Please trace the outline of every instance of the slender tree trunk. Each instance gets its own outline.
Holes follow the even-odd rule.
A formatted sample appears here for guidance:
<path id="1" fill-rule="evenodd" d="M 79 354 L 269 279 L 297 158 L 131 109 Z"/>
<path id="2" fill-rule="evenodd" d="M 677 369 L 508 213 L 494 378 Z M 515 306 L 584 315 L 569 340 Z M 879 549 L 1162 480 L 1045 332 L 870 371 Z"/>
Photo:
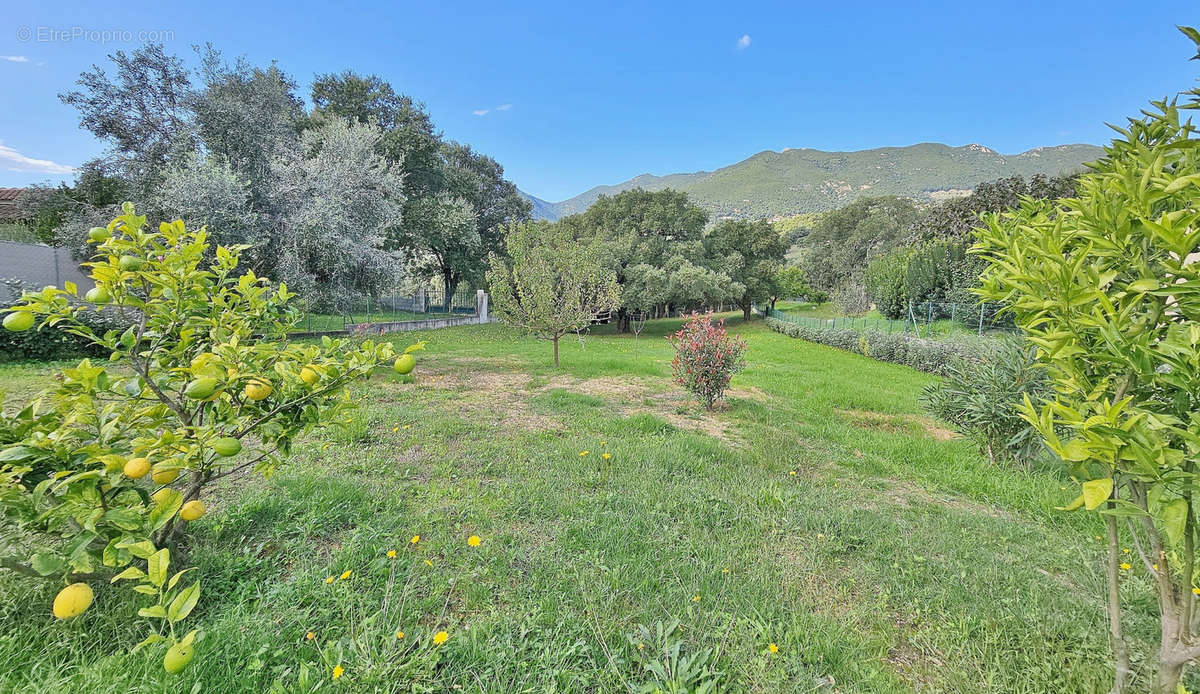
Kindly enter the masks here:
<path id="1" fill-rule="evenodd" d="M 1120 561 L 1119 540 L 1116 517 L 1109 514 L 1106 518 L 1108 553 L 1107 571 L 1108 587 L 1107 606 L 1110 625 L 1110 633 L 1115 661 L 1114 682 L 1110 694 L 1124 694 L 1130 673 L 1128 646 L 1123 635 L 1120 597 L 1119 592 L 1119 565 Z M 1110 509 L 1115 506 L 1111 500 L 1107 503 Z"/>
<path id="2" fill-rule="evenodd" d="M 559 336 L 555 335 L 553 338 L 553 348 L 554 364 L 556 368 L 559 366 Z"/>
<path id="3" fill-rule="evenodd" d="M 746 304 L 742 306 L 744 319 L 746 321 L 751 321 L 751 312 L 752 308 L 751 304 Z"/>

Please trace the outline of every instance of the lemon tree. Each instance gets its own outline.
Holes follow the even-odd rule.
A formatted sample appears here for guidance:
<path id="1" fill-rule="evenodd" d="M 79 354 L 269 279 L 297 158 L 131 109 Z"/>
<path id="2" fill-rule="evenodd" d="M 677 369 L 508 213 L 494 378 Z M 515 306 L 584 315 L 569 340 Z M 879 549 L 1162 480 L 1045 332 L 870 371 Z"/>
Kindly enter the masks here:
<path id="1" fill-rule="evenodd" d="M 1063 508 L 1102 514 L 1107 527 L 1107 604 L 1116 664 L 1114 693 L 1124 691 L 1132 675 L 1122 624 L 1122 547 L 1132 544 L 1154 586 L 1161 625 L 1155 692 L 1176 693 L 1183 667 L 1200 658 L 1200 608 L 1196 548 L 1200 535 L 1197 514 L 1200 490 L 1200 140 L 1184 109 L 1200 109 L 1200 88 L 1176 100 L 1155 102 L 1143 118 L 1131 119 L 1089 174 L 1080 177 L 1078 197 L 1054 202 L 1027 199 L 1016 212 L 987 218 L 974 250 L 987 261 L 981 293 L 987 299 L 1005 301 L 1031 343 L 1054 388 L 1048 403 L 1033 403 L 1027 395 L 1021 412 L 1080 480 L 1079 498 Z M 1186 28 L 1184 32 L 1200 47 L 1200 33 Z"/>
<path id="2" fill-rule="evenodd" d="M 170 550 L 189 523 L 201 521 L 207 510 L 201 498 L 211 483 L 249 469 L 268 472 L 280 465 L 297 436 L 339 420 L 353 403 L 345 386 L 398 357 L 391 344 L 324 339 L 318 344 L 291 343 L 286 334 L 299 317 L 287 288 L 238 267 L 239 247 L 212 247 L 205 230 L 191 231 L 180 221 L 161 224 L 153 231 L 127 202 L 122 216 L 88 234 L 97 258 L 86 265 L 97 286 L 82 297 L 72 284 L 28 294 L 5 312 L 4 327 L 10 330 L 53 328 L 76 334 L 105 348 L 112 355 L 106 364 L 85 360 L 61 373 L 58 385 L 19 410 L 0 415 L 0 509 L 4 514 L 1 568 L 60 581 L 66 586 L 48 609 L 59 619 L 72 619 L 93 605 L 93 584 L 121 583 L 154 601 L 138 613 L 155 624 L 145 645 L 166 642 L 165 670 L 177 673 L 191 662 L 198 633 L 177 634 L 176 626 L 190 615 L 200 596 L 200 581 L 186 569 L 169 574 Z M 80 320 L 82 313 L 101 309 L 118 312 L 131 327 L 98 335 Z"/>

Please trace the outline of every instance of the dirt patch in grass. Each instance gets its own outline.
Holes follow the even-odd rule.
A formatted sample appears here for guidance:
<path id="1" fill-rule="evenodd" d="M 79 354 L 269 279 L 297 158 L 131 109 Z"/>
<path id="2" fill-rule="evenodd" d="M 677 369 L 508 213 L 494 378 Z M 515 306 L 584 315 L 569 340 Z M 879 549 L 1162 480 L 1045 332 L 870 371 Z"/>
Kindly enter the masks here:
<path id="1" fill-rule="evenodd" d="M 680 389 L 656 387 L 643 379 L 604 377 L 580 380 L 565 376 L 558 376 L 548 382 L 542 390 L 557 388 L 604 399 L 615 407 L 622 416 L 651 414 L 682 430 L 703 433 L 729 443 L 740 443 L 730 423 L 713 412 L 707 412 Z"/>
<path id="2" fill-rule="evenodd" d="M 502 360 L 474 359 L 462 358 L 437 365 L 424 373 L 414 385 L 418 388 L 455 391 L 457 397 L 449 404 L 478 423 L 535 431 L 547 430 L 561 426 L 557 419 L 533 411 L 528 401 L 532 394 L 529 388 L 530 376 L 516 371 L 499 371 L 471 368 L 471 365 L 512 366 Z"/>
<path id="3" fill-rule="evenodd" d="M 1012 518 L 1013 514 L 1005 509 L 964 498 L 932 494 L 929 490 L 912 482 L 906 481 L 889 481 L 890 485 L 885 493 L 887 498 L 896 505 L 911 506 L 915 503 L 933 505 L 970 514 L 982 514 L 997 518 Z"/>
<path id="4" fill-rule="evenodd" d="M 921 434 L 936 440 L 943 441 L 959 438 L 958 434 L 937 424 L 934 420 L 923 416 L 907 414 L 888 414 L 864 410 L 840 410 L 834 410 L 856 427 L 894 434 Z"/>

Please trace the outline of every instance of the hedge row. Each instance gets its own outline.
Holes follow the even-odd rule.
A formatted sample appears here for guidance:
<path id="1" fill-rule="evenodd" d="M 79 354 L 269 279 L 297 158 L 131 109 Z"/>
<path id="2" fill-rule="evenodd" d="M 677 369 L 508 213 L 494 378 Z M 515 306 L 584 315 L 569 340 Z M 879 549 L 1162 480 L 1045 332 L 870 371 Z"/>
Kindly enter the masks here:
<path id="1" fill-rule="evenodd" d="M 765 322 L 769 328 L 786 335 L 864 355 L 882 361 L 899 364 L 933 374 L 946 375 L 954 364 L 961 359 L 975 359 L 981 356 L 985 348 L 984 338 L 964 336 L 939 339 L 926 339 L 903 333 L 888 333 L 876 331 L 861 331 L 845 328 L 818 328 L 768 317 Z"/>

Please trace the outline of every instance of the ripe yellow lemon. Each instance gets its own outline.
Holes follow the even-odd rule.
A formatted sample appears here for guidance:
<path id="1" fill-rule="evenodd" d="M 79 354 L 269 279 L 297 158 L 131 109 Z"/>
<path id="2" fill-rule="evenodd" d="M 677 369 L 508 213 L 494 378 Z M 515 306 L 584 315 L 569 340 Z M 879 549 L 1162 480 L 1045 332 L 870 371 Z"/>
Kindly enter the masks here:
<path id="1" fill-rule="evenodd" d="M 123 467 L 123 473 L 127 476 L 133 479 L 138 479 L 144 477 L 151 469 L 151 465 L 148 459 L 144 457 L 131 458 Z"/>
<path id="2" fill-rule="evenodd" d="M 80 582 L 72 584 L 62 589 L 55 598 L 53 604 L 53 613 L 55 617 L 61 620 L 75 617 L 87 610 L 93 601 L 94 593 L 88 584 Z"/>
<path id="3" fill-rule="evenodd" d="M 173 646 L 169 649 L 164 657 L 163 666 L 166 672 L 170 674 L 177 674 L 185 669 L 190 663 L 194 656 L 194 645 L 178 643 Z"/>
<path id="4" fill-rule="evenodd" d="M 205 377 L 197 379 L 190 382 L 185 388 L 184 393 L 188 398 L 200 400 L 210 397 L 215 391 L 218 385 L 217 379 Z"/>
<path id="5" fill-rule="evenodd" d="M 219 455 L 228 457 L 236 455 L 242 450 L 242 444 L 237 438 L 229 437 L 222 437 L 214 440 L 211 447 Z"/>
<path id="6" fill-rule="evenodd" d="M 177 479 L 179 475 L 179 468 L 163 468 L 156 465 L 152 472 L 152 479 L 155 484 L 165 485 L 169 484 Z"/>
<path id="7" fill-rule="evenodd" d="M 301 368 L 300 377 L 306 384 L 311 386 L 318 380 L 319 376 L 318 372 L 310 365 Z"/>
<path id="8" fill-rule="evenodd" d="M 179 513 L 179 517 L 186 521 L 193 521 L 198 519 L 205 515 L 206 511 L 206 506 L 202 501 L 194 500 L 183 505 Z"/>
<path id="9" fill-rule="evenodd" d="M 415 358 L 410 354 L 403 354 L 395 360 L 393 368 L 394 372 L 401 375 L 405 375 L 411 373 L 415 366 Z"/>
<path id="10" fill-rule="evenodd" d="M 273 389 L 272 385 L 268 382 L 259 378 L 254 378 L 248 382 L 244 388 L 243 392 L 246 397 L 251 400 L 258 401 L 265 399 L 272 393 Z"/>
<path id="11" fill-rule="evenodd" d="M 27 330 L 33 326 L 34 322 L 34 317 L 32 313 L 28 311 L 15 311 L 7 314 L 3 321 L 3 327 L 10 331 L 18 332 Z"/>

